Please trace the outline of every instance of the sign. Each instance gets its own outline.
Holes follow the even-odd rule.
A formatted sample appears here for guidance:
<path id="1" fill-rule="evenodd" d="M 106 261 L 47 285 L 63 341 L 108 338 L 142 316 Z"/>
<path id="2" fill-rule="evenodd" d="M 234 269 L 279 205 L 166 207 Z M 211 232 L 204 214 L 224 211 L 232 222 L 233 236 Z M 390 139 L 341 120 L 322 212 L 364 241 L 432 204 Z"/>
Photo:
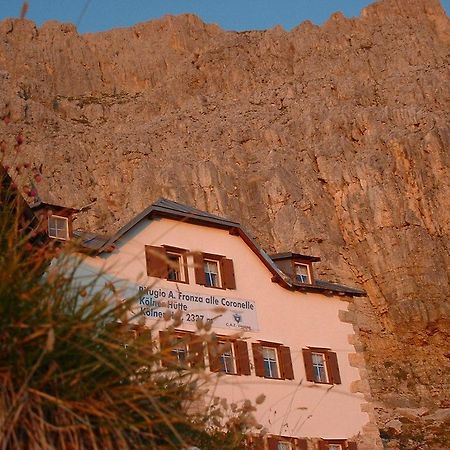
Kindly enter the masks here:
<path id="1" fill-rule="evenodd" d="M 202 320 L 204 323 L 211 321 L 213 326 L 218 328 L 233 329 L 237 331 L 257 331 L 258 327 L 255 301 L 236 299 L 221 296 L 192 293 L 177 289 L 173 289 L 139 286 L 139 297 L 137 303 L 137 312 L 134 308 L 134 314 L 140 314 L 147 319 L 154 320 L 163 319 L 166 310 L 173 316 L 177 311 L 181 311 L 182 315 L 182 321 L 186 323 L 194 323 L 198 320 Z"/>

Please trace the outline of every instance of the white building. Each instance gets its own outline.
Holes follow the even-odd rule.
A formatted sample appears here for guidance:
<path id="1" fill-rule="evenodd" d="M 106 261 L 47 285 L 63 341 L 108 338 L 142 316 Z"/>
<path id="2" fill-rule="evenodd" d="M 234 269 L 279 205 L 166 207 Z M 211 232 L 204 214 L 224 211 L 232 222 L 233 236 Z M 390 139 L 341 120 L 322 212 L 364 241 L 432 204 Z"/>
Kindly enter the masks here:
<path id="1" fill-rule="evenodd" d="M 270 450 L 309 449 L 331 450 L 376 449 L 380 443 L 367 400 L 358 388 L 361 384 L 359 368 L 349 364 L 360 356 L 355 354 L 354 326 L 346 320 L 348 307 L 353 297 L 366 294 L 360 290 L 315 279 L 313 265 L 319 258 L 292 253 L 269 255 L 260 248 L 238 223 L 161 198 L 136 217 L 109 239 L 76 230 L 72 235 L 94 252 L 86 261 L 93 268 L 107 268 L 110 276 L 130 282 L 129 294 L 140 293 L 136 311 L 143 314 L 148 325 L 154 324 L 167 311 L 181 311 L 183 320 L 174 337 L 161 328 L 160 346 L 171 342 L 171 363 L 205 364 L 212 372 L 222 372 L 215 394 L 233 402 L 247 398 L 253 401 L 262 393 L 267 397 L 256 413 L 257 420 L 269 431 L 266 437 L 258 442 L 261 448 Z M 198 319 L 212 322 L 212 330 L 217 334 L 219 347 L 206 346 L 186 337 L 193 337 L 197 331 L 196 323 Z M 70 214 L 59 218 L 56 212 L 50 219 L 51 233 L 60 239 L 71 238 Z"/>

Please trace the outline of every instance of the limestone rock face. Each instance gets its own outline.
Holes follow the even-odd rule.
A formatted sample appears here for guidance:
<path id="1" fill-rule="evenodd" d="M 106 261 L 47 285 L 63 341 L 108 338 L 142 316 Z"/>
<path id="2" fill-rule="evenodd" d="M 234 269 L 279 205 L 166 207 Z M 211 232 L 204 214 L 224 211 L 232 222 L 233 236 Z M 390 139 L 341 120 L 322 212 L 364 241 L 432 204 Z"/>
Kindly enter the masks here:
<path id="1" fill-rule="evenodd" d="M 449 392 L 449 230 L 450 216 L 449 147 L 450 143 L 448 58 L 450 45 L 449 21 L 438 0 L 382 0 L 365 9 L 360 18 L 350 19 L 335 13 L 321 28 L 307 22 L 288 32 L 279 27 L 262 32 L 226 32 L 191 15 L 172 17 L 102 33 L 79 35 L 73 25 L 50 22 L 39 28 L 28 20 L 7 20 L 0 23 L 0 117 L 10 115 L 10 124 L 0 123 L 1 138 L 10 143 L 17 132 L 23 129 L 27 159 L 41 167 L 45 181 L 40 189 L 54 201 L 78 208 L 94 202 L 90 210 L 79 216 L 78 226 L 104 233 L 112 232 L 161 195 L 241 221 L 268 250 L 305 252 L 322 256 L 319 277 L 361 285 L 368 293 L 368 298 L 355 301 L 357 324 L 366 355 L 370 385 L 377 404 L 379 425 L 385 442 L 409 448 L 450 448 L 448 425 Z"/>

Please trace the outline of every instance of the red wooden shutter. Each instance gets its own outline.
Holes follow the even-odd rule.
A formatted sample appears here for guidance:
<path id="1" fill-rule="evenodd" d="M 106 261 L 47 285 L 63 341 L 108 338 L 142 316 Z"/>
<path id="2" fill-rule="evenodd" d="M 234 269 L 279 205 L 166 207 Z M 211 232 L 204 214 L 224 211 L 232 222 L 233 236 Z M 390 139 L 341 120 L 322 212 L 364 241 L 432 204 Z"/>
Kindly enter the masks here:
<path id="1" fill-rule="evenodd" d="M 319 440 L 319 450 L 329 450 L 329 447 L 326 441 L 322 440 Z"/>
<path id="2" fill-rule="evenodd" d="M 209 367 L 211 372 L 219 372 L 220 370 L 219 348 L 219 344 L 217 341 L 213 341 L 208 344 L 208 345 Z"/>
<path id="3" fill-rule="evenodd" d="M 348 441 L 347 444 L 347 449 L 350 450 L 357 450 L 357 446 L 356 442 L 350 441 Z"/>
<path id="4" fill-rule="evenodd" d="M 334 384 L 341 384 L 341 379 L 339 370 L 337 357 L 336 353 L 332 352 L 327 352 L 325 353 L 327 364 L 327 368 L 331 378 L 329 381 Z"/>
<path id="5" fill-rule="evenodd" d="M 278 348 L 278 352 L 280 360 L 280 368 L 281 378 L 290 380 L 294 379 L 294 375 L 291 356 L 289 347 L 283 346 Z"/>
<path id="6" fill-rule="evenodd" d="M 268 440 L 268 446 L 269 450 L 278 450 L 278 439 L 273 437 L 269 437 Z"/>
<path id="7" fill-rule="evenodd" d="M 264 364 L 262 350 L 262 345 L 258 343 L 252 343 L 252 347 L 254 360 L 255 370 L 255 375 L 260 377 L 264 377 Z"/>
<path id="8" fill-rule="evenodd" d="M 234 344 L 235 353 L 237 366 L 237 373 L 241 375 L 251 375 L 249 356 L 248 351 L 247 342 L 241 340 L 237 340 Z"/>
<path id="9" fill-rule="evenodd" d="M 222 287 L 229 289 L 236 289 L 235 275 L 234 271 L 233 260 L 224 258 L 220 260 L 222 283 Z"/>
<path id="10" fill-rule="evenodd" d="M 153 351 L 153 347 L 152 349 L 153 344 L 152 340 L 151 329 L 145 327 L 141 325 L 139 325 L 136 330 L 137 330 L 137 334 L 139 341 L 141 345 L 139 349 L 142 353 L 143 351 L 143 356 L 150 356 Z"/>
<path id="11" fill-rule="evenodd" d="M 160 331 L 159 334 L 160 341 L 161 361 L 162 365 L 166 367 L 170 365 L 171 354 L 170 350 L 171 344 L 171 333 L 167 331 Z"/>
<path id="12" fill-rule="evenodd" d="M 168 261 L 166 251 L 163 247 L 150 246 L 146 245 L 145 247 L 146 261 L 147 271 L 147 275 L 159 278 L 167 278 L 168 270 Z"/>
<path id="13" fill-rule="evenodd" d="M 305 439 L 297 439 L 297 446 L 298 450 L 308 450 L 307 440 Z"/>
<path id="14" fill-rule="evenodd" d="M 251 446 L 250 448 L 254 450 L 265 450 L 264 441 L 263 437 L 259 436 L 252 436 L 251 439 Z"/>
<path id="15" fill-rule="evenodd" d="M 204 269 L 204 259 L 202 254 L 200 253 L 194 253 L 193 256 L 194 264 L 194 268 L 196 283 L 200 285 L 205 285 L 206 281 Z"/>
<path id="16" fill-rule="evenodd" d="M 203 342 L 202 338 L 194 334 L 189 336 L 189 359 L 192 367 L 199 368 L 204 367 L 204 353 Z"/>
<path id="17" fill-rule="evenodd" d="M 315 381 L 314 378 L 313 366 L 312 359 L 312 351 L 309 349 L 302 349 L 303 357 L 305 368 L 305 372 L 307 381 Z"/>

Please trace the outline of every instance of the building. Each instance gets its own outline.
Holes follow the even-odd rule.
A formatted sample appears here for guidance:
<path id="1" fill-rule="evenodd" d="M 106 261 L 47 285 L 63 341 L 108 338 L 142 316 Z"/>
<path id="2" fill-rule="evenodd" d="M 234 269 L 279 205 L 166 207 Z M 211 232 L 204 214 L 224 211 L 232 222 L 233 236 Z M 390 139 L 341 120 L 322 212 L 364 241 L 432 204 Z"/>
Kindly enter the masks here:
<path id="1" fill-rule="evenodd" d="M 361 358 L 355 352 L 354 327 L 347 317 L 352 298 L 365 295 L 364 291 L 316 279 L 313 266 L 320 258 L 293 253 L 283 253 L 270 256 L 260 248 L 240 224 L 172 201 L 160 199 L 138 215 L 110 238 L 71 229 L 71 214 L 47 213 L 50 235 L 62 240 L 76 238 L 89 253 L 85 264 L 93 271 L 106 268 L 109 276 L 116 281 L 126 282 L 127 294 L 140 294 L 134 313 L 142 313 L 147 326 L 164 317 L 165 311 L 182 314 L 183 321 L 173 335 L 168 335 L 161 320 L 160 343 L 162 349 L 170 343 L 170 359 L 161 364 L 204 364 L 213 372 L 221 373 L 215 394 L 233 402 L 246 398 L 253 400 L 262 393 L 267 397 L 256 414 L 258 420 L 269 432 L 258 444 L 262 449 L 275 450 L 301 449 L 345 450 L 378 448 L 377 433 L 367 396 L 360 392 L 361 371 L 350 362 Z M 217 337 L 217 343 L 208 346 L 191 339 L 197 332 L 196 322 L 200 319 L 211 326 Z"/>

